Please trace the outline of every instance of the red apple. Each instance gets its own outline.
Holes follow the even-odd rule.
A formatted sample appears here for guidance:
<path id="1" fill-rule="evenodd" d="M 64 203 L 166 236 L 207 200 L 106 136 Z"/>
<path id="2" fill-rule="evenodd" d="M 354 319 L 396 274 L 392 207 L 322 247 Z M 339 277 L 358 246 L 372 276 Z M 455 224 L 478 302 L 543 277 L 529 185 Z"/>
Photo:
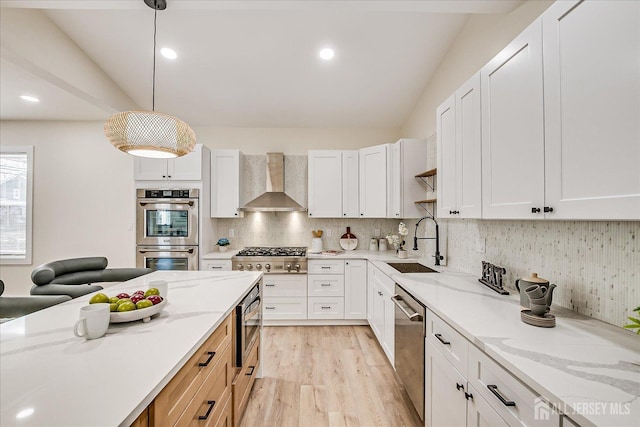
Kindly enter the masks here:
<path id="1" fill-rule="evenodd" d="M 121 293 L 117 295 L 117 298 L 121 299 L 130 298 L 130 295 L 126 293 Z"/>
<path id="2" fill-rule="evenodd" d="M 144 295 L 144 291 L 140 290 L 138 290 L 136 291 L 131 295 L 141 294 L 139 295 Z"/>
<path id="3" fill-rule="evenodd" d="M 134 304 L 144 299 L 145 299 L 144 295 L 138 294 L 136 293 L 132 295 L 130 299 Z"/>
<path id="4" fill-rule="evenodd" d="M 157 295 L 152 295 L 146 298 L 153 303 L 155 305 L 160 304 L 158 303 L 162 302 L 163 298 Z"/>

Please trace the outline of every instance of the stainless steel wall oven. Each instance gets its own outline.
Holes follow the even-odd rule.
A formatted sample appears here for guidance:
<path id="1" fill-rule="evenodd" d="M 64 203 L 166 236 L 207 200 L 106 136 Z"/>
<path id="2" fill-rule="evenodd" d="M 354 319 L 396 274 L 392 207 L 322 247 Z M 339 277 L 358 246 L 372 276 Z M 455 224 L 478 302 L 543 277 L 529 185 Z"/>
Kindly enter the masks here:
<path id="1" fill-rule="evenodd" d="M 198 231 L 199 189 L 138 189 L 136 204 L 136 226 L 137 246 L 136 263 L 138 267 L 152 268 L 154 270 L 198 270 Z"/>

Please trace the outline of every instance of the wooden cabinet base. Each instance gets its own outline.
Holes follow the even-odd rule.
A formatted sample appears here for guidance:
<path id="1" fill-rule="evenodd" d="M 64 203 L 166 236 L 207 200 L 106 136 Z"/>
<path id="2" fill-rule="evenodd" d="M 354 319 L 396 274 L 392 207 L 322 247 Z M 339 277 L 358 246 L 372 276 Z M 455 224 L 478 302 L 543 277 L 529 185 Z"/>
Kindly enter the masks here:
<path id="1" fill-rule="evenodd" d="M 260 341 L 259 338 L 254 345 L 245 366 L 240 369 L 235 378 L 232 385 L 233 395 L 233 425 L 238 426 L 246 408 L 259 366 L 260 361 L 259 356 Z"/>

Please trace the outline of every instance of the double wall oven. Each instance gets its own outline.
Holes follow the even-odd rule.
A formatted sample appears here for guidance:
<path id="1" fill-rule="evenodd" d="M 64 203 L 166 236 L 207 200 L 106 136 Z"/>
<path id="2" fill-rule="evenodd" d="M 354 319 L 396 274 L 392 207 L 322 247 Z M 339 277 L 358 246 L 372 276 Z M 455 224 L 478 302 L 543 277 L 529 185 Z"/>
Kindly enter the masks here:
<path id="1" fill-rule="evenodd" d="M 155 270 L 198 270 L 198 231 L 199 189 L 138 189 L 136 204 L 136 261 L 137 267 L 143 267 Z"/>

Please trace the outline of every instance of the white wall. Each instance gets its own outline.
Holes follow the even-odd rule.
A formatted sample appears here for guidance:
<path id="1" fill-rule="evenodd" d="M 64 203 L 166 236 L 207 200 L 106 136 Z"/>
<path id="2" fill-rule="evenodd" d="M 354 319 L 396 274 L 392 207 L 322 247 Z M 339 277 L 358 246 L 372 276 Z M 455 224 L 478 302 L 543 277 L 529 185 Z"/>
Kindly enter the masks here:
<path id="1" fill-rule="evenodd" d="M 469 17 L 463 29 L 452 45 L 402 127 L 402 137 L 424 138 L 435 133 L 436 129 L 435 121 L 436 117 L 435 112 L 436 108 L 462 84 L 483 66 L 554 2 L 551 0 L 530 0 L 508 15 L 473 15 Z"/>
<path id="2" fill-rule="evenodd" d="M 514 221 L 441 219 L 440 223 L 448 227 L 448 266 L 481 276 L 481 262 L 485 260 L 507 268 L 506 283 L 516 293 L 513 284 L 516 279 L 535 272 L 558 286 L 554 295 L 554 303 L 615 325 L 624 325 L 632 309 L 640 304 L 639 280 L 640 276 L 640 222 L 574 221 Z M 505 16 L 483 15 L 471 16 L 402 127 L 402 136 L 424 138 L 435 134 L 436 107 L 440 104 L 542 13 L 553 2 L 546 0 L 528 2 L 510 14 Z M 486 250 L 484 254 L 475 252 L 475 243 L 478 238 L 486 239 Z M 429 153 L 436 153 L 435 138 L 430 138 Z M 435 154 L 428 159 L 428 168 L 436 167 Z"/>
<path id="3" fill-rule="evenodd" d="M 34 145 L 33 228 L 33 264 L 22 266 L 2 265 L 0 276 L 5 283 L 7 295 L 27 295 L 31 286 L 30 274 L 34 267 L 51 260 L 87 256 L 107 256 L 111 267 L 135 267 L 134 205 L 133 162 L 132 157 L 113 149 L 103 135 L 103 124 L 95 122 L 13 122 L 3 121 L 0 125 L 0 143 L 8 145 Z"/>
<path id="4" fill-rule="evenodd" d="M 34 145 L 34 157 L 33 261 L 32 265 L 18 266 L 4 265 L 0 267 L 0 278 L 6 283 L 5 295 L 27 295 L 32 285 L 30 274 L 35 266 L 54 260 L 81 256 L 107 256 L 110 267 L 135 267 L 135 195 L 133 173 L 133 158 L 113 148 L 103 135 L 103 122 L 59 122 L 1 121 L 0 126 L 0 143 L 4 145 Z M 281 151 L 287 154 L 306 154 L 308 149 L 354 148 L 394 141 L 399 137 L 399 129 L 276 129 L 222 128 L 201 127 L 195 129 L 198 141 L 212 148 L 238 148 L 249 154 L 264 154 L 268 151 Z"/>

